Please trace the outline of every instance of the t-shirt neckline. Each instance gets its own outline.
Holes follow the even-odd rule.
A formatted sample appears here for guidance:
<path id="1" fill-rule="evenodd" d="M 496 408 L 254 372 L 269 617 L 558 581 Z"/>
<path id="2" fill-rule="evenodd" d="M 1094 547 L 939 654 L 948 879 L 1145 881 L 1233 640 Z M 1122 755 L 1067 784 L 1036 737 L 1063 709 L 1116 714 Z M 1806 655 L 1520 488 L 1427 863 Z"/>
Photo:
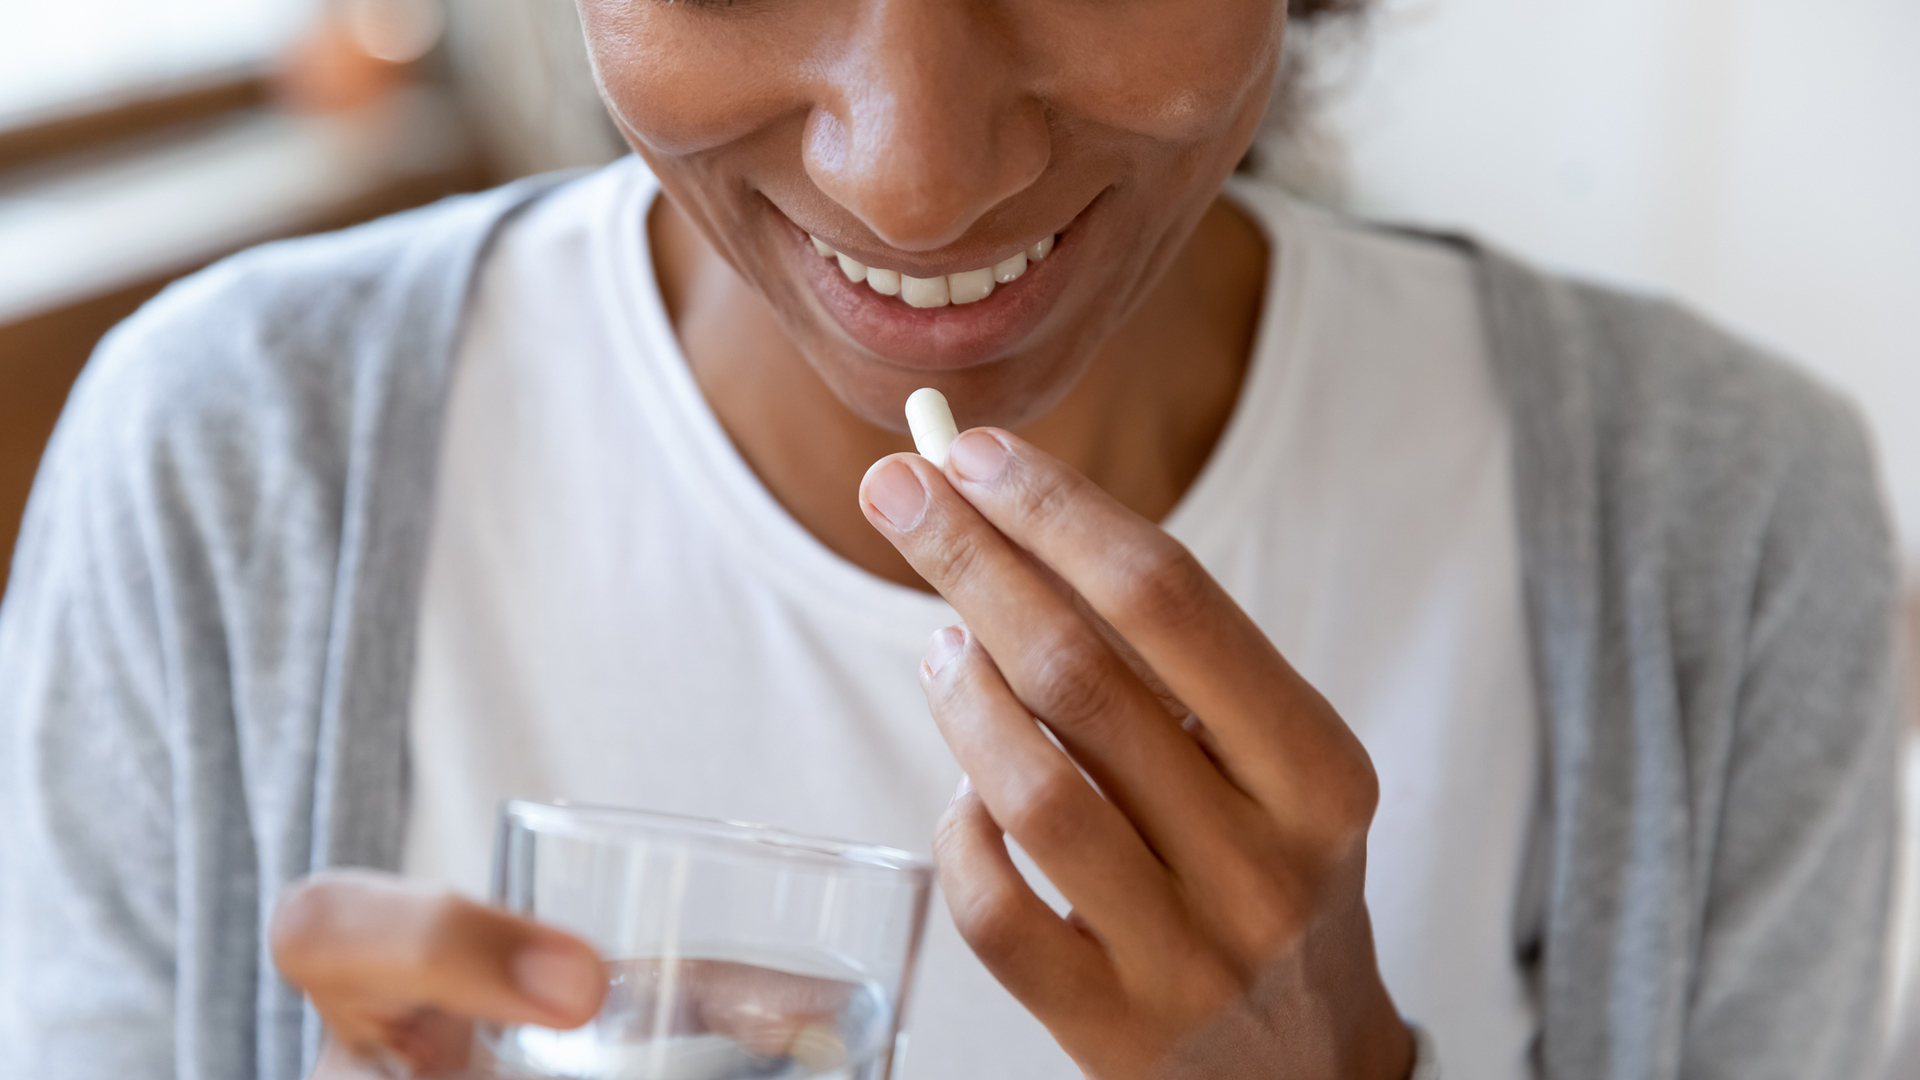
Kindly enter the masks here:
<path id="1" fill-rule="evenodd" d="M 615 351 L 635 389 L 638 406 L 657 435 L 673 471 L 735 557 L 764 575 L 811 613 L 830 616 L 860 632 L 892 641 L 959 619 L 944 599 L 878 577 L 838 555 L 802 526 L 767 489 L 734 445 L 697 383 L 663 304 L 645 222 L 661 186 L 636 156 L 624 163 L 629 173 L 612 187 L 609 228 L 595 231 L 593 251 L 601 305 L 610 320 Z M 1279 242 L 1289 208 L 1284 197 L 1233 181 L 1223 191 L 1261 227 L 1270 245 L 1268 276 L 1248 370 L 1226 427 L 1195 480 L 1161 525 L 1196 552 L 1230 533 L 1263 469 L 1265 444 L 1276 434 L 1261 419 L 1286 415 L 1276 406 L 1287 393 L 1292 365 L 1284 361 L 1302 332 L 1297 245 Z"/>

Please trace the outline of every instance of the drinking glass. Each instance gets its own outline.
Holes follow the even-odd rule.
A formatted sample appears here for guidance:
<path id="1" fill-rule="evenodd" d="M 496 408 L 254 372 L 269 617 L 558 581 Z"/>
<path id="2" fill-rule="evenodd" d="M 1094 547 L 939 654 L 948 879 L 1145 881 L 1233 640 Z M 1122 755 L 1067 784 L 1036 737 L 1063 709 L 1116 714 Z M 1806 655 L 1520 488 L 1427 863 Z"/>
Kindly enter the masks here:
<path id="1" fill-rule="evenodd" d="M 514 800 L 502 805 L 492 898 L 507 910 L 567 930 L 592 944 L 606 961 L 610 992 L 597 1016 L 581 1029 L 560 1030 L 531 1025 L 481 1025 L 480 1036 L 500 1077 L 581 1080 L 786 1080 L 802 1077 L 883 1080 L 888 1077 L 928 904 L 932 875 L 928 862 L 898 850 L 802 836 L 763 826 L 639 811 Z"/>

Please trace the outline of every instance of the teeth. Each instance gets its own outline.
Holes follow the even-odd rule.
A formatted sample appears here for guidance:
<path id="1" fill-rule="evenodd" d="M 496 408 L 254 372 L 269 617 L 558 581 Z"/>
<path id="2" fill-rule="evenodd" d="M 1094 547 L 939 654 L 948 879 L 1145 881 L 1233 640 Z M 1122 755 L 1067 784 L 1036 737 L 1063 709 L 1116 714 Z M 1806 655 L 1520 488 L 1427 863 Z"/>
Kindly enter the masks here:
<path id="1" fill-rule="evenodd" d="M 986 268 L 947 275 L 946 279 L 951 302 L 955 304 L 966 304 L 985 299 L 993 292 L 995 284 L 994 271 L 990 268 Z"/>
<path id="2" fill-rule="evenodd" d="M 1032 263 L 1044 260 L 1054 248 L 1055 238 L 1048 235 L 1025 250 L 989 267 L 924 279 L 907 276 L 895 270 L 867 266 L 836 250 L 816 237 L 808 237 L 820 257 L 834 260 L 850 282 L 865 283 L 876 292 L 888 296 L 898 295 L 911 306 L 923 309 L 976 302 L 988 298 L 997 286 L 1011 283 L 1025 274 Z"/>
<path id="3" fill-rule="evenodd" d="M 926 279 L 916 278 L 902 274 L 900 297 L 914 308 L 934 308 L 948 305 L 950 298 L 948 280 L 945 276 Z"/>

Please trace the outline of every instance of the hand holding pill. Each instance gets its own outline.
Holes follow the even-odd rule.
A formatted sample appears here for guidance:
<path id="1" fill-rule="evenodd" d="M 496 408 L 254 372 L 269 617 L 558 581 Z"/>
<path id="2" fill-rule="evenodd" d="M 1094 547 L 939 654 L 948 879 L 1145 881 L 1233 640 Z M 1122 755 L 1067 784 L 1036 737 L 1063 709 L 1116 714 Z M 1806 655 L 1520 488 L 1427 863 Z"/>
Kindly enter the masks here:
<path id="1" fill-rule="evenodd" d="M 942 887 L 959 931 L 991 971 L 1043 1023 L 1089 1077 L 1203 1076 L 1256 1065 L 1261 1075 L 1403 1078 L 1412 1065 L 1412 1041 L 1377 971 L 1364 895 L 1366 837 L 1379 791 L 1370 759 L 1354 734 L 1182 545 L 1052 457 L 1003 429 L 977 428 L 958 435 L 940 393 L 919 390 L 907 410 L 920 455 L 895 454 L 874 464 L 862 486 L 863 512 L 965 621 L 934 635 L 920 673 L 934 719 L 970 780 L 944 817 L 935 847 Z M 1063 919 L 1033 893 L 1009 858 L 1004 836 L 1015 838 L 1074 906 Z M 1192 709 L 1183 719 L 1168 712 L 1170 699 Z"/>

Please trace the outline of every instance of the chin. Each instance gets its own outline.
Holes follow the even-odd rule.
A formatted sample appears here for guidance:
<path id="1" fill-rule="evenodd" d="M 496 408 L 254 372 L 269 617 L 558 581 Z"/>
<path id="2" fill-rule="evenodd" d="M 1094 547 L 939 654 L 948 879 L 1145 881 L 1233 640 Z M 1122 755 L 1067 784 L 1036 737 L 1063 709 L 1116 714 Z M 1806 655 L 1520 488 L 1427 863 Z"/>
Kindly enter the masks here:
<path id="1" fill-rule="evenodd" d="M 905 435 L 908 431 L 903 408 L 908 396 L 921 387 L 931 386 L 947 397 L 961 431 L 985 425 L 1017 431 L 1046 415 L 1066 397 L 1093 362 L 1093 350 L 1075 350 L 1072 356 L 1021 354 L 967 368 L 934 372 L 904 369 L 865 357 L 855 358 L 833 351 L 807 349 L 806 356 L 817 374 L 845 407 L 873 426 Z"/>

